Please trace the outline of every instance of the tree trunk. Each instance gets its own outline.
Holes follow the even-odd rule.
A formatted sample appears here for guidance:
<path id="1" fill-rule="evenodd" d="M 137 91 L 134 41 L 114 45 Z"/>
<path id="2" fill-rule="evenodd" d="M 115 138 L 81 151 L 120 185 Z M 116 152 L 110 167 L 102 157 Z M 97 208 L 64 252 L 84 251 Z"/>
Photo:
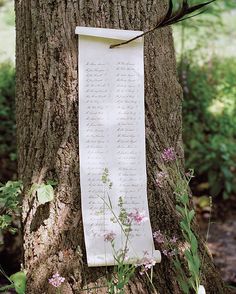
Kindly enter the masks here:
<path id="1" fill-rule="evenodd" d="M 66 278 L 62 291 L 66 294 L 73 293 L 85 293 L 81 289 L 105 285 L 107 272 L 105 268 L 88 268 L 86 264 L 80 201 L 77 110 L 78 106 L 77 67 L 77 37 L 74 32 L 77 25 L 121 29 L 141 30 L 145 31 L 153 27 L 166 11 L 168 1 L 156 0 L 48 0 L 16 0 L 16 41 L 17 45 L 16 60 L 17 84 L 16 90 L 18 153 L 18 161 L 19 177 L 23 180 L 25 189 L 22 218 L 24 234 L 24 266 L 27 271 L 28 280 L 27 293 L 55 293 L 48 283 L 48 278 L 57 271 Z M 164 148 L 172 146 L 178 151 L 178 155 L 183 158 L 183 148 L 181 134 L 181 114 L 182 92 L 176 76 L 176 67 L 171 28 L 167 27 L 145 36 L 145 88 L 148 195 L 152 227 L 154 231 L 159 229 L 169 235 L 180 235 L 175 207 L 175 198 L 169 186 L 163 191 L 158 191 L 155 187 L 155 174 L 162 167 L 159 159 L 160 153 Z M 168 260 L 164 258 L 160 264 L 155 266 L 154 283 L 159 293 L 180 293 L 176 284 L 176 278 Z M 34 195 L 27 193 L 33 183 L 39 183 L 51 179 L 58 182 L 55 200 L 42 206 L 38 204 Z M 202 284 L 206 286 L 207 294 L 226 293 L 223 283 L 212 263 L 208 254 L 204 264 Z M 142 277 L 137 274 L 128 287 L 125 293 L 152 293 L 149 283 Z M 99 288 L 91 293 L 107 293 L 107 288 Z M 201 252 L 205 251 L 201 245 Z"/>

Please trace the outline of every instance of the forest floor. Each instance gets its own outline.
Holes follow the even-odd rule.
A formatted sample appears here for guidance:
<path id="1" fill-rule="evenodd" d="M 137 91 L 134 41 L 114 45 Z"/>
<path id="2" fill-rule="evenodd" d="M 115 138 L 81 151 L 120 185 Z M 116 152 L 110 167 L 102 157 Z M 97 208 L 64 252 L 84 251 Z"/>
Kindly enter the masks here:
<path id="1" fill-rule="evenodd" d="M 232 287 L 232 292 L 236 294 L 236 226 L 236 195 L 230 199 L 225 201 L 213 201 L 212 214 L 210 223 L 210 227 L 208 236 L 207 245 L 212 256 L 215 264 L 221 272 L 222 277 L 227 284 Z M 202 209 L 198 208 L 198 220 L 201 231 L 203 236 L 207 235 L 209 221 L 210 211 L 209 207 L 207 207 Z"/>

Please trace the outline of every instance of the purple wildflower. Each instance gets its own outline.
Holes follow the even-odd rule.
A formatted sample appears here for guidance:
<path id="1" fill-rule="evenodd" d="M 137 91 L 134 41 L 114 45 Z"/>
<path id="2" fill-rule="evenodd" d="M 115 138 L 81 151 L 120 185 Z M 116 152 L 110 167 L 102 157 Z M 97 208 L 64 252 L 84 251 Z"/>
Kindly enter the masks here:
<path id="1" fill-rule="evenodd" d="M 110 242 L 114 241 L 114 240 L 116 236 L 116 235 L 112 230 L 111 232 L 104 234 L 104 241 L 106 242 Z"/>
<path id="2" fill-rule="evenodd" d="M 138 267 L 142 267 L 140 271 L 141 276 L 142 275 L 150 269 L 156 264 L 156 261 L 152 258 L 149 256 L 148 252 L 144 252 L 144 257 L 140 260 L 138 262 L 136 266 Z"/>
<path id="3" fill-rule="evenodd" d="M 163 250 L 162 253 L 166 256 L 168 256 L 168 251 L 167 250 Z"/>
<path id="4" fill-rule="evenodd" d="M 178 239 L 176 236 L 173 236 L 172 240 L 171 238 L 170 241 L 172 243 L 176 243 Z"/>
<path id="5" fill-rule="evenodd" d="M 164 150 L 161 155 L 162 159 L 166 162 L 170 162 L 175 160 L 176 158 L 176 154 L 173 147 L 169 147 L 171 148 L 164 149 Z"/>
<path id="6" fill-rule="evenodd" d="M 161 172 L 157 173 L 156 179 L 156 183 L 159 188 L 163 188 L 163 186 L 165 182 L 165 181 L 168 177 L 168 174 L 165 172 Z"/>
<path id="7" fill-rule="evenodd" d="M 65 280 L 65 278 L 59 275 L 58 271 L 57 273 L 52 276 L 53 277 L 48 280 L 51 285 L 57 288 L 61 286 L 61 285 Z"/>
<path id="8" fill-rule="evenodd" d="M 158 231 L 157 231 L 153 233 L 153 237 L 156 243 L 160 244 L 165 243 L 165 239 L 163 235 L 160 231 L 159 229 Z"/>
<path id="9" fill-rule="evenodd" d="M 171 257 L 175 255 L 175 253 L 176 255 L 175 250 L 170 251 L 166 250 L 163 250 L 162 252 L 165 256 L 170 258 Z"/>
<path id="10" fill-rule="evenodd" d="M 135 212 L 132 212 L 128 214 L 128 217 L 137 224 L 139 225 L 140 224 L 148 220 L 149 219 L 145 216 L 145 212 L 143 211 L 144 212 L 140 212 L 136 209 L 135 208 Z"/>

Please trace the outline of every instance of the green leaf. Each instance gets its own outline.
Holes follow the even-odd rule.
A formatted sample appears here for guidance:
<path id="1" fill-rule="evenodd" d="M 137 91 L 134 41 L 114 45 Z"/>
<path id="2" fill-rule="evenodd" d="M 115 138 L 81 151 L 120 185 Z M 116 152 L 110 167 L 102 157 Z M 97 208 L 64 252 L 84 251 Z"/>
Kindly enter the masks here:
<path id="1" fill-rule="evenodd" d="M 192 255 L 190 250 L 188 248 L 184 253 L 188 263 L 188 267 L 190 272 L 192 276 L 197 277 L 199 276 L 199 263 L 194 263 L 198 260 L 195 260 L 193 255 Z"/>
<path id="2" fill-rule="evenodd" d="M 191 253 L 192 252 L 188 249 L 187 248 L 184 252 L 185 256 L 187 260 L 188 261 L 192 262 L 193 260 Z"/>
<path id="3" fill-rule="evenodd" d="M 54 198 L 54 191 L 52 186 L 51 185 L 43 184 L 41 185 L 39 185 L 41 186 L 37 188 L 37 197 L 40 204 L 44 204 L 53 200 Z"/>
<path id="4" fill-rule="evenodd" d="M 194 234 L 192 232 L 191 234 L 191 250 L 195 255 L 197 253 L 198 243 L 198 242 Z"/>
<path id="5" fill-rule="evenodd" d="M 26 275 L 24 271 L 19 271 L 21 272 L 18 272 L 10 276 L 10 279 L 14 284 L 15 289 L 18 294 L 25 294 L 26 286 Z"/>
<path id="6" fill-rule="evenodd" d="M 188 194 L 184 194 L 180 196 L 179 195 L 179 200 L 180 200 L 182 204 L 187 205 L 185 204 L 189 204 L 189 198 Z"/>
<path id="7" fill-rule="evenodd" d="M 183 217 L 185 215 L 185 211 L 184 208 L 183 208 L 178 205 L 176 205 L 176 209 Z"/>
<path id="8" fill-rule="evenodd" d="M 5 215 L 0 216 L 0 230 L 6 229 L 10 226 L 12 221 L 12 217 L 9 215 L 3 214 Z"/>
<path id="9" fill-rule="evenodd" d="M 54 186 L 58 185 L 58 182 L 53 180 L 47 180 L 46 183 L 48 185 Z"/>
<path id="10" fill-rule="evenodd" d="M 189 294 L 189 286 L 187 282 L 182 278 L 179 276 L 178 278 L 177 276 L 177 281 L 180 287 L 184 294 Z"/>
<path id="11" fill-rule="evenodd" d="M 186 232 L 189 232 L 189 228 L 186 223 L 187 222 L 181 221 L 180 224 L 181 229 Z"/>
<path id="12" fill-rule="evenodd" d="M 195 214 L 195 211 L 193 210 L 192 209 L 189 213 L 189 222 L 191 223 Z"/>
<path id="13" fill-rule="evenodd" d="M 201 263 L 200 260 L 199 256 L 197 254 L 193 256 L 194 263 L 197 271 L 199 271 Z"/>
<path id="14" fill-rule="evenodd" d="M 37 190 L 40 186 L 41 185 L 35 183 L 33 184 L 32 185 L 28 193 L 28 195 L 32 196 L 31 195 L 35 192 L 37 191 Z"/>

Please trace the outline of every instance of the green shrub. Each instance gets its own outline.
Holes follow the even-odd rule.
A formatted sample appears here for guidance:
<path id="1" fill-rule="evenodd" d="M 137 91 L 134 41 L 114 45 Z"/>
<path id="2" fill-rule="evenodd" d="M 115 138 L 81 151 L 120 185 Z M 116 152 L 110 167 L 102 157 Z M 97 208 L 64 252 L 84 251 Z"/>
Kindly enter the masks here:
<path id="1" fill-rule="evenodd" d="M 233 58 L 220 60 L 216 58 L 201 66 L 188 59 L 180 71 L 180 78 L 183 84 L 184 92 L 183 114 L 184 134 L 184 138 L 186 154 L 186 161 L 187 167 L 195 168 L 197 177 L 206 178 L 210 187 L 210 193 L 213 197 L 222 194 L 224 198 L 228 198 L 232 193 L 236 192 L 236 183 L 235 179 L 236 169 L 236 70 L 236 62 Z"/>
<path id="2" fill-rule="evenodd" d="M 10 26 L 14 26 L 15 24 L 15 12 L 13 8 L 12 7 L 8 7 L 5 12 L 4 17 L 4 21 L 6 25 Z"/>
<path id="3" fill-rule="evenodd" d="M 11 226 L 13 218 L 19 218 L 19 195 L 21 194 L 23 186 L 21 181 L 9 181 L 4 185 L 0 183 L 0 232 L 6 230 L 11 231 L 9 232 L 15 233 L 16 229 Z"/>
<path id="4" fill-rule="evenodd" d="M 0 65 L 0 155 L 1 175 L 0 180 L 5 181 L 12 178 L 13 174 L 15 170 L 15 164 L 13 161 L 16 156 L 16 151 L 15 128 L 15 70 L 13 66 L 10 62 L 5 62 Z"/>

